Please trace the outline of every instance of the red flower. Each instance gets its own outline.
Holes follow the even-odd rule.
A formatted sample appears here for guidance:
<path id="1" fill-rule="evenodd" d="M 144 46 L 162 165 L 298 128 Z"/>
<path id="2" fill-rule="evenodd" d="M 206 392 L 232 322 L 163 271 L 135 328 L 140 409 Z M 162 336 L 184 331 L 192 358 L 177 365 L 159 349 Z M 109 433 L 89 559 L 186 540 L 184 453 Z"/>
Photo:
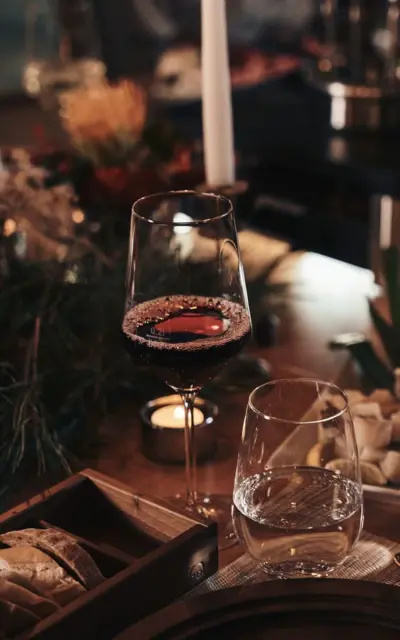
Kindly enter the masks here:
<path id="1" fill-rule="evenodd" d="M 84 196 L 87 201 L 94 202 L 104 202 L 116 205 L 132 205 L 135 200 L 145 195 L 159 191 L 165 190 L 167 186 L 159 174 L 155 171 L 151 169 L 138 169 L 134 170 L 117 167 L 101 168 L 95 169 L 91 179 L 87 182 Z"/>
<path id="2" fill-rule="evenodd" d="M 71 172 L 72 167 L 72 163 L 69 159 L 65 159 L 61 161 L 60 161 L 57 166 L 57 170 L 59 173 L 63 173 L 67 174 Z"/>
<path id="3" fill-rule="evenodd" d="M 40 124 L 36 124 L 33 128 L 33 134 L 36 139 L 38 143 L 46 143 L 46 136 L 44 126 Z"/>

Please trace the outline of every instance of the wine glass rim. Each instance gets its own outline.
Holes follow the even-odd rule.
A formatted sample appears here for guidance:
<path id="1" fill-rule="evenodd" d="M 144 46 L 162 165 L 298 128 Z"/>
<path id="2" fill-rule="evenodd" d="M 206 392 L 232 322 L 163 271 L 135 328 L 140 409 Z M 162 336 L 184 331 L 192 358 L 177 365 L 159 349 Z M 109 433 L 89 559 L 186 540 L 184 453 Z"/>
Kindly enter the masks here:
<path id="1" fill-rule="evenodd" d="M 287 424 L 298 425 L 312 425 L 330 422 L 341 417 L 349 408 L 349 403 L 347 395 L 342 389 L 335 384 L 321 379 L 315 378 L 303 377 L 301 378 L 282 378 L 264 383 L 255 388 L 250 394 L 248 404 L 254 413 L 262 417 L 263 419 Z M 294 420 L 276 417 L 272 415 L 268 415 L 255 407 L 253 399 L 256 393 L 263 388 L 267 387 L 271 387 L 279 383 L 300 383 L 310 383 L 319 384 L 340 394 L 344 402 L 344 407 L 331 414 L 329 416 L 311 420 Z"/>
<path id="2" fill-rule="evenodd" d="M 225 196 L 216 193 L 191 190 L 170 190 L 172 191 L 159 192 L 145 196 L 135 201 L 131 208 L 132 215 L 141 220 L 150 224 L 167 227 L 196 227 L 221 220 L 230 215 L 233 211 L 233 205 L 231 200 Z M 142 215 L 135 210 L 135 207 L 139 206 L 146 201 L 171 198 L 178 196 L 187 196 L 187 195 L 218 200 L 226 205 L 227 209 L 219 215 L 199 220 L 194 220 L 178 222 L 166 222 L 153 220 Z"/>

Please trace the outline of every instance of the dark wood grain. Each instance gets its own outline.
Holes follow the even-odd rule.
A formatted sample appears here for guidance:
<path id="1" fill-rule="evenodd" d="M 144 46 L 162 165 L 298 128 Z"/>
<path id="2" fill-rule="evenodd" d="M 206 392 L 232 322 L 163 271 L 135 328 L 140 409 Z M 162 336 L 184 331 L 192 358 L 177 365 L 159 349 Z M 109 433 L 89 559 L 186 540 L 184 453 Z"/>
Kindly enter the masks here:
<path id="1" fill-rule="evenodd" d="M 172 510 L 165 503 L 135 494 L 129 487 L 90 470 L 85 471 L 47 490 L 42 494 L 2 515 L 0 519 L 0 531 L 4 532 L 27 527 L 53 528 L 71 535 L 93 558 L 106 579 L 55 614 L 49 616 L 23 635 L 24 640 L 65 640 L 75 636 L 109 640 L 131 623 L 165 606 L 191 589 L 202 579 L 214 573 L 218 565 L 216 525 Z M 174 575 L 174 580 L 166 582 L 161 578 Z"/>
<path id="2" fill-rule="evenodd" d="M 52 529 L 65 534 L 73 538 L 75 542 L 89 554 L 95 562 L 101 573 L 106 577 L 111 577 L 135 561 L 134 556 L 126 553 L 115 547 L 105 543 L 97 544 L 80 536 L 74 535 L 67 531 L 45 520 L 40 520 L 36 523 L 32 524 L 44 529 Z"/>
<path id="3" fill-rule="evenodd" d="M 367 297 L 375 291 L 371 272 L 324 257 L 307 253 L 294 253 L 288 255 L 275 275 L 275 281 L 290 282 L 290 287 L 284 307 L 279 312 L 281 322 L 277 344 L 270 348 L 255 350 L 255 355 L 268 359 L 274 377 L 296 377 L 301 376 L 316 377 L 338 382 L 343 386 L 360 384 L 346 352 L 330 350 L 328 344 L 332 336 L 342 332 L 370 330 Z M 139 491 L 162 497 L 185 493 L 185 478 L 183 466 L 157 464 L 147 459 L 141 451 L 140 432 L 137 406 L 130 409 L 125 407 L 105 421 L 102 431 L 105 443 L 96 460 L 90 460 L 90 465 L 113 477 L 122 479 Z M 220 411 L 215 423 L 218 443 L 218 451 L 215 459 L 199 466 L 198 481 L 200 491 L 230 495 L 232 491 L 237 452 L 248 394 L 220 394 L 218 401 Z M 261 258 L 276 251 L 275 243 L 266 238 L 263 246 L 252 249 L 256 256 L 254 264 L 247 264 L 247 269 L 254 273 Z M 220 554 L 222 564 L 231 561 L 241 551 L 237 547 Z"/>
<path id="4" fill-rule="evenodd" d="M 368 531 L 376 535 L 385 537 L 396 542 L 400 542 L 400 528 L 399 524 L 400 506 L 400 490 L 377 487 L 375 488 L 370 488 L 364 491 L 365 513 L 365 521 L 364 528 Z"/>
<path id="5" fill-rule="evenodd" d="M 273 377 L 314 376 L 337 382 L 343 387 L 357 387 L 361 381 L 346 352 L 329 350 L 328 341 L 336 334 L 349 331 L 371 332 L 367 296 L 376 292 L 371 272 L 314 254 L 294 253 L 288 255 L 275 276 L 276 281 L 290 282 L 290 294 L 279 314 L 281 319 L 278 341 L 272 348 L 256 350 L 256 354 L 270 361 Z M 163 465 L 148 460 L 143 454 L 141 448 L 138 406 L 123 407 L 105 420 L 101 430 L 103 444 L 95 458 L 87 460 L 89 466 L 135 488 L 137 492 L 161 498 L 185 493 L 184 465 Z M 239 438 L 248 394 L 222 395 L 218 396 L 219 414 L 215 424 L 219 450 L 215 459 L 199 467 L 198 477 L 200 490 L 231 495 Z M 383 505 L 379 497 L 366 496 L 366 530 L 400 541 L 400 530 L 397 524 L 399 510 L 396 503 Z M 275 241 L 266 238 L 257 248 L 252 244 L 249 254 L 255 254 L 254 264 L 247 264 L 248 271 L 256 274 L 260 261 L 279 252 Z M 223 566 L 237 557 L 242 550 L 237 546 L 220 553 L 220 561 Z M 37 485 L 32 481 L 30 491 L 37 491 Z M 26 487 L 21 497 L 28 495 Z"/>
<path id="6" fill-rule="evenodd" d="M 212 593 L 176 604 L 120 634 L 115 640 L 207 640 L 252 638 L 258 640 L 318 640 L 322 637 L 328 640 L 335 640 L 340 637 L 344 640 L 396 640 L 400 635 L 400 590 L 392 586 L 365 582 L 333 579 L 327 580 L 304 579 L 273 582 L 234 588 Z"/>
<path id="7" fill-rule="evenodd" d="M 273 377 L 286 377 L 307 376 L 337 381 L 342 378 L 349 360 L 345 352 L 329 350 L 328 343 L 334 334 L 350 331 L 367 331 L 369 327 L 367 295 L 372 289 L 372 276 L 370 272 L 313 254 L 289 254 L 276 276 L 278 280 L 292 282 L 284 309 L 280 311 L 281 323 L 277 344 L 270 348 L 257 350 L 256 355 L 267 359 L 271 365 Z M 105 421 L 102 432 L 105 442 L 96 460 L 90 460 L 90 465 L 109 475 L 126 481 L 138 490 L 156 496 L 174 495 L 185 491 L 185 480 L 182 466 L 163 465 L 146 460 L 141 451 L 139 420 L 136 406 L 130 409 L 125 407 Z M 215 424 L 219 445 L 216 459 L 199 467 L 199 490 L 226 493 L 231 491 L 237 450 L 248 393 L 234 395 L 221 394 L 218 398 L 220 412 Z M 270 248 L 266 241 L 265 252 Z M 352 372 L 348 371 L 346 375 L 351 376 Z"/>

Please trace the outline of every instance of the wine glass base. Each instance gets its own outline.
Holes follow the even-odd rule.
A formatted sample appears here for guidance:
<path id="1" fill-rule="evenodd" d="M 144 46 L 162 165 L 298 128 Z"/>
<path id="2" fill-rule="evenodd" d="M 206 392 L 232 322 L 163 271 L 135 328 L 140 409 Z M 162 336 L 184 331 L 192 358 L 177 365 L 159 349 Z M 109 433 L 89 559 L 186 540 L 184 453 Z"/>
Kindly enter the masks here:
<path id="1" fill-rule="evenodd" d="M 197 500 L 195 505 L 188 505 L 186 496 L 178 495 L 167 498 L 168 502 L 184 511 L 215 521 L 218 525 L 218 547 L 221 551 L 237 543 L 237 539 L 233 529 L 231 514 L 231 508 L 232 500 L 230 496 L 224 495 L 212 495 L 197 493 Z"/>
<path id="2" fill-rule="evenodd" d="M 319 563 L 296 561 L 298 562 L 292 562 L 289 561 L 285 562 L 270 564 L 262 564 L 261 566 L 264 572 L 271 576 L 278 579 L 308 578 L 321 578 L 326 577 L 337 568 L 337 564 L 329 564 L 322 561 Z"/>

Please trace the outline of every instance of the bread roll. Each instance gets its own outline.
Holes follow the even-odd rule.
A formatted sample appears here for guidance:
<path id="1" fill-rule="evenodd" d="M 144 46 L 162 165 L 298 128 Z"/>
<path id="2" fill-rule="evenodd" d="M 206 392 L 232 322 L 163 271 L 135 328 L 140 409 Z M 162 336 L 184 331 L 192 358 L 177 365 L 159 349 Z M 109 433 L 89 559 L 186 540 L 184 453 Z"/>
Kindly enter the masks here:
<path id="1" fill-rule="evenodd" d="M 85 588 L 67 573 L 65 569 L 59 566 L 56 561 L 40 550 L 29 546 L 21 546 L 17 548 L 0 549 L 0 577 L 54 601 L 61 606 L 68 604 L 87 591 Z"/>
<path id="2" fill-rule="evenodd" d="M 13 638 L 18 635 L 31 628 L 40 621 L 40 618 L 18 605 L 1 598 L 0 599 L 0 633 L 0 637 L 6 639 Z"/>
<path id="3" fill-rule="evenodd" d="M 376 402 L 363 402 L 351 406 L 351 412 L 354 418 L 356 416 L 367 418 L 378 421 L 383 419 L 380 405 Z"/>
<path id="4" fill-rule="evenodd" d="M 392 414 L 390 419 L 392 424 L 392 442 L 400 442 L 400 411 L 398 411 Z"/>
<path id="5" fill-rule="evenodd" d="M 91 556 L 84 549 L 80 547 L 72 537 L 62 532 L 52 529 L 38 529 L 30 528 L 22 530 L 10 532 L 0 535 L 0 541 L 11 547 L 17 547 L 29 545 L 37 548 L 57 559 L 65 566 L 69 568 L 71 574 L 77 577 L 80 582 L 88 589 L 94 588 L 105 580 Z"/>
<path id="6" fill-rule="evenodd" d="M 354 416 L 354 427 L 357 444 L 360 452 L 367 446 L 377 449 L 381 449 L 387 447 L 391 441 L 392 433 L 392 425 L 390 421 L 365 418 L 366 417 Z"/>
<path id="7" fill-rule="evenodd" d="M 396 451 L 388 451 L 383 459 L 380 464 L 380 468 L 388 480 L 395 483 L 400 483 L 400 453 Z"/>
<path id="8" fill-rule="evenodd" d="M 382 486 L 387 483 L 386 477 L 384 475 L 377 465 L 367 462 L 361 462 L 360 466 L 362 483 L 371 485 Z M 352 461 L 348 459 L 339 458 L 329 462 L 325 467 L 327 469 L 346 476 L 355 481 L 354 472 L 354 465 Z"/>
<path id="9" fill-rule="evenodd" d="M 386 451 L 381 449 L 376 449 L 369 446 L 363 447 L 360 457 L 361 461 L 369 462 L 375 464 L 376 464 L 382 461 L 386 454 Z"/>
<path id="10" fill-rule="evenodd" d="M 54 601 L 48 598 L 41 596 L 26 588 L 0 577 L 0 599 L 6 600 L 32 613 L 39 618 L 42 619 L 53 613 L 59 609 L 59 605 Z"/>

